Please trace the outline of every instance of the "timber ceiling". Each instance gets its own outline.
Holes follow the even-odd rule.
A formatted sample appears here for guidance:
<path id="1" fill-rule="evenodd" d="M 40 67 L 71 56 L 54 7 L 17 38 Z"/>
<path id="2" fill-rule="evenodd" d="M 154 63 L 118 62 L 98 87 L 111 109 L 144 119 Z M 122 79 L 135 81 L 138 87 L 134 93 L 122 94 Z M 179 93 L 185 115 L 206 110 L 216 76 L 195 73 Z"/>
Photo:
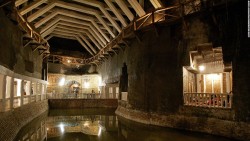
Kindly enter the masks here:
<path id="1" fill-rule="evenodd" d="M 71 47 L 73 51 L 74 46 L 79 46 L 83 48 L 82 51 L 88 54 L 87 56 L 94 56 L 110 42 L 126 27 L 137 17 L 143 17 L 146 13 L 143 6 L 144 4 L 144 0 L 75 0 L 16 0 L 15 5 L 17 8 L 18 12 L 30 25 L 34 27 L 41 36 L 46 40 L 54 39 L 50 45 L 54 44 L 53 42 L 60 42 L 60 40 L 74 40 Z M 162 7 L 161 0 L 146 0 L 145 3 L 150 3 L 152 8 L 158 9 Z M 61 46 L 68 44 L 63 42 L 57 45 Z M 78 41 L 78 45 L 74 44 Z"/>

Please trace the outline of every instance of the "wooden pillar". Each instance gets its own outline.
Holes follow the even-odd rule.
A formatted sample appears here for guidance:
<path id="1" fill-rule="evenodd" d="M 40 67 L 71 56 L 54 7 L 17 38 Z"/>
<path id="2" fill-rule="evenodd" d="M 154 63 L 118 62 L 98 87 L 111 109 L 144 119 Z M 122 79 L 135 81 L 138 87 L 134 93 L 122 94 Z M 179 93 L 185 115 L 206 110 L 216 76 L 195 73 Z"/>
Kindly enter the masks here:
<path id="1" fill-rule="evenodd" d="M 230 73 L 228 72 L 226 72 L 226 93 L 230 93 L 231 89 L 230 88 L 231 81 L 230 83 Z"/>
<path id="2" fill-rule="evenodd" d="M 105 99 L 107 99 L 109 95 L 109 87 L 107 86 L 105 86 Z"/>
<path id="3" fill-rule="evenodd" d="M 34 91 L 35 92 L 33 92 L 35 96 L 35 100 L 37 103 L 38 99 L 37 86 L 37 82 L 34 82 L 34 89 L 33 87 Z"/>
<path id="4" fill-rule="evenodd" d="M 20 101 L 21 99 L 20 106 L 24 105 L 23 104 L 24 94 L 24 80 L 21 80 L 21 97 Z"/>
<path id="5" fill-rule="evenodd" d="M 42 102 L 43 98 L 43 95 L 42 90 L 43 92 L 42 83 L 37 84 L 39 85 L 39 87 L 40 91 L 39 89 L 40 95 L 40 99 Z"/>
<path id="6" fill-rule="evenodd" d="M 197 80 L 196 78 L 197 86 L 197 93 L 201 93 L 201 82 L 202 84 L 201 78 L 201 74 L 197 74 Z"/>
<path id="7" fill-rule="evenodd" d="M 32 86 L 32 81 L 30 81 L 29 85 L 28 83 L 29 92 L 30 96 L 29 94 L 28 103 L 32 102 L 31 101 L 31 97 L 34 93 Z"/>
<path id="8" fill-rule="evenodd" d="M 47 99 L 47 84 L 45 84 L 44 87 L 44 99 Z"/>
<path id="9" fill-rule="evenodd" d="M 10 109 L 13 109 L 14 99 L 14 77 L 11 77 L 10 88 Z"/>
<path id="10" fill-rule="evenodd" d="M 221 73 L 220 76 L 220 92 L 223 93 L 223 73 Z"/>
<path id="11" fill-rule="evenodd" d="M 113 99 L 116 99 L 116 87 L 112 87 L 113 91 L 112 89 L 113 96 Z"/>
<path id="12" fill-rule="evenodd" d="M 7 79 L 6 75 L 3 76 L 2 85 L 2 91 L 1 89 L 2 93 L 2 106 L 1 104 L 2 108 L 2 111 L 5 111 L 6 105 L 6 77 Z"/>
<path id="13" fill-rule="evenodd" d="M 203 75 L 203 80 L 204 84 L 203 82 L 204 90 L 203 92 L 206 93 L 206 75 Z"/>

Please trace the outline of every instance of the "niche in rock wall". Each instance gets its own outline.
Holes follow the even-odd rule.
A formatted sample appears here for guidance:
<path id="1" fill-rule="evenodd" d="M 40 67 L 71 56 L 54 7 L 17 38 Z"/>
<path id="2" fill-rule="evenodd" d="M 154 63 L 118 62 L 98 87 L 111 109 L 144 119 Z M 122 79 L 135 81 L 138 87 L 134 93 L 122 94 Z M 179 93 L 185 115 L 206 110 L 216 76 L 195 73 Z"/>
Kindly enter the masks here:
<path id="1" fill-rule="evenodd" d="M 25 60 L 25 70 L 31 73 L 34 73 L 34 63 L 30 61 Z"/>

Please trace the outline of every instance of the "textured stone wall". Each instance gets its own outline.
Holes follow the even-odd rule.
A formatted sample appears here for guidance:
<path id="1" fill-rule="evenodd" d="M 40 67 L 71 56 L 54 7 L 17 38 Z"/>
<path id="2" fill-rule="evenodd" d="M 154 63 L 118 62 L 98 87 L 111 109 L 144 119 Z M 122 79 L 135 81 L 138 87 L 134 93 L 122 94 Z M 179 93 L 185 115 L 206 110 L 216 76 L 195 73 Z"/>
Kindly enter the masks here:
<path id="1" fill-rule="evenodd" d="M 3 141 L 13 141 L 20 129 L 28 123 L 32 121 L 32 120 L 48 110 L 48 104 L 47 100 L 45 100 L 43 101 L 31 103 L 15 109 L 14 110 L 2 113 L 0 113 L 0 140 Z"/>
<path id="2" fill-rule="evenodd" d="M 22 32 L 16 23 L 12 22 L 5 14 L 4 9 L 0 8 L 0 44 L 1 42 L 0 51 L 0 65 L 1 65 L 15 72 L 20 74 L 25 75 L 32 77 L 39 78 L 41 79 L 42 67 L 42 56 L 39 55 L 38 51 L 33 52 L 29 46 L 24 48 L 23 45 L 23 41 L 22 37 L 23 33 Z"/>
<path id="3" fill-rule="evenodd" d="M 49 99 L 49 108 L 52 109 L 71 109 L 77 108 L 75 109 L 84 108 L 116 108 L 118 104 L 117 99 Z"/>

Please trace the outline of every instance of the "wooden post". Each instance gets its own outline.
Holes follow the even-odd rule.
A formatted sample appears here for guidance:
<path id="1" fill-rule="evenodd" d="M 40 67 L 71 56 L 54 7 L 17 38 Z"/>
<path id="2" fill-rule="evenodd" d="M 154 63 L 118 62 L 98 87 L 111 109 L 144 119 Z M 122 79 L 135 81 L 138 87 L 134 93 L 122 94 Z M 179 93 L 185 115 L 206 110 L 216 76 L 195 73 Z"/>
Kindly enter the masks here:
<path id="1" fill-rule="evenodd" d="M 106 100 L 109 96 L 109 87 L 107 86 L 105 86 L 105 98 Z"/>
<path id="2" fill-rule="evenodd" d="M 230 93 L 230 82 L 231 84 L 230 80 L 230 76 L 229 72 L 226 72 L 226 93 Z"/>
<path id="3" fill-rule="evenodd" d="M 113 99 L 116 99 L 116 87 L 112 87 L 113 91 L 112 89 L 113 96 Z"/>
<path id="4" fill-rule="evenodd" d="M 31 80 L 28 86 L 29 90 L 29 92 L 28 103 L 32 102 L 31 101 L 31 98 L 34 93 L 32 86 L 32 82 Z"/>
<path id="5" fill-rule="evenodd" d="M 34 91 L 35 92 L 33 92 L 35 96 L 35 100 L 37 103 L 38 99 L 37 86 L 37 82 L 34 82 L 34 87 L 33 85 L 34 89 L 33 87 Z"/>
<path id="6" fill-rule="evenodd" d="M 201 74 L 197 74 L 196 80 L 197 84 L 196 82 L 197 86 L 197 93 L 201 93 Z"/>
<path id="7" fill-rule="evenodd" d="M 220 89 L 221 91 L 219 92 L 223 93 L 223 74 L 224 73 L 220 74 L 220 79 L 221 77 L 220 82 Z"/>
<path id="8" fill-rule="evenodd" d="M 42 92 L 43 90 L 42 85 L 44 84 L 40 83 L 38 84 L 39 86 L 40 91 L 39 89 L 40 93 L 40 99 L 42 102 L 43 98 L 43 94 Z"/>
<path id="9" fill-rule="evenodd" d="M 14 99 L 14 77 L 11 77 L 10 88 L 10 109 L 13 109 Z"/>
<path id="10" fill-rule="evenodd" d="M 24 94 L 24 87 L 23 89 L 24 85 L 24 80 L 21 80 L 21 99 L 20 106 L 24 105 L 23 104 Z"/>
<path id="11" fill-rule="evenodd" d="M 2 106 L 1 104 L 2 108 L 3 113 L 4 112 L 6 107 L 6 77 L 7 79 L 6 75 L 3 75 L 2 86 Z"/>

